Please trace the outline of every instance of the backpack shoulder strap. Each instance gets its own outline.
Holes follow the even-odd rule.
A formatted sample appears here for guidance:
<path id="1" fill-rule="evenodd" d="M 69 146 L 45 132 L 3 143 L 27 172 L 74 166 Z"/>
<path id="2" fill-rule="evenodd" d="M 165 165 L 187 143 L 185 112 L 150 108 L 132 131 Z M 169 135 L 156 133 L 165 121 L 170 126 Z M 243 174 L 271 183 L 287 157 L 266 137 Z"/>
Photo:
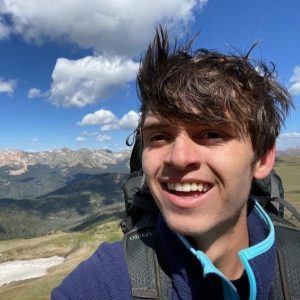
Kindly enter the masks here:
<path id="1" fill-rule="evenodd" d="M 157 299 L 161 300 L 170 299 L 172 287 L 171 279 L 170 278 L 161 266 L 156 255 L 156 251 L 158 244 L 158 239 L 154 227 L 146 227 L 139 229 L 135 227 L 124 235 L 123 240 L 123 245 L 129 273 L 131 278 L 133 299 Z"/>
<path id="2" fill-rule="evenodd" d="M 274 287 L 274 293 L 278 300 L 285 299 L 294 299 L 292 300 L 300 299 L 300 229 L 295 226 L 290 225 L 286 222 L 281 222 L 278 217 L 274 220 L 272 217 L 274 223 L 276 239 L 277 249 L 277 268 L 275 276 Z"/>
<path id="3" fill-rule="evenodd" d="M 283 207 L 288 209 L 288 211 L 292 214 L 292 218 L 296 221 L 300 222 L 300 214 L 298 210 L 289 202 L 283 198 L 279 197 L 275 197 L 271 198 L 271 203 L 277 203 Z"/>

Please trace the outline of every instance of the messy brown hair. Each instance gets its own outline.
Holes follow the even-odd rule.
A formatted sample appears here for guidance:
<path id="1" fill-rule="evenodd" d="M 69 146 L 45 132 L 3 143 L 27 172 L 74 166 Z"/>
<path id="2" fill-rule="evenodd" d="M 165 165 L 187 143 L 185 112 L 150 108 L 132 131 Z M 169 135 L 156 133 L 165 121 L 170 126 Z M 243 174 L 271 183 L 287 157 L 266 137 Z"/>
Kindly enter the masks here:
<path id="1" fill-rule="evenodd" d="M 250 52 L 246 55 L 223 54 L 218 52 L 204 49 L 192 50 L 193 40 L 187 41 L 185 45 L 179 45 L 175 42 L 171 48 L 167 31 L 159 26 L 153 41 L 149 46 L 141 63 L 137 78 L 137 85 L 140 102 L 141 119 L 140 126 L 143 124 L 146 113 L 150 111 L 164 118 L 201 124 L 226 125 L 232 126 L 236 130 L 240 137 L 250 136 L 256 160 L 263 156 L 274 144 L 290 108 L 293 104 L 292 99 L 288 91 L 275 80 L 275 67 L 269 68 L 263 63 L 254 64 L 248 57 Z"/>

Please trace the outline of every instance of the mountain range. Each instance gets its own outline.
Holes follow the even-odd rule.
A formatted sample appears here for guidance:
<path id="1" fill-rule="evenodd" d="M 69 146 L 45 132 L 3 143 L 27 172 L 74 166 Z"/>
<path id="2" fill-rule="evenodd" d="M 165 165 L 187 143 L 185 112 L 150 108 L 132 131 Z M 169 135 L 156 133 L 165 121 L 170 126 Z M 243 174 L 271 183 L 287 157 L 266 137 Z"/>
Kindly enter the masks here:
<path id="1" fill-rule="evenodd" d="M 113 152 L 108 150 L 98 150 L 82 149 L 76 151 L 64 148 L 59 150 L 38 152 L 31 152 L 16 150 L 0 150 L 0 239 L 25 238 L 46 234 L 53 230 L 70 230 L 74 228 L 82 228 L 98 222 L 106 221 L 112 218 L 121 217 L 124 213 L 124 204 L 122 192 L 122 186 L 128 176 L 130 151 Z"/>
<path id="2" fill-rule="evenodd" d="M 99 168 L 104 170 L 111 166 L 128 159 L 131 152 L 126 150 L 119 152 L 113 152 L 109 150 L 96 150 L 88 149 L 72 150 L 67 148 L 64 148 L 51 151 L 33 152 L 18 150 L 0 150 L 0 167 L 9 166 L 9 175 L 20 175 L 28 171 L 28 167 L 35 165 L 46 165 L 52 168 L 61 168 L 61 169 L 81 166 L 87 168 Z"/>
<path id="3" fill-rule="evenodd" d="M 0 198 L 8 198 L 17 199 L 34 198 L 51 192 L 64 186 L 82 179 L 86 178 L 90 175 L 105 173 L 129 173 L 129 163 L 130 151 L 113 152 L 108 150 L 97 150 L 83 149 L 75 151 L 65 148 L 60 150 L 37 152 L 30 152 L 18 150 L 0 150 Z"/>

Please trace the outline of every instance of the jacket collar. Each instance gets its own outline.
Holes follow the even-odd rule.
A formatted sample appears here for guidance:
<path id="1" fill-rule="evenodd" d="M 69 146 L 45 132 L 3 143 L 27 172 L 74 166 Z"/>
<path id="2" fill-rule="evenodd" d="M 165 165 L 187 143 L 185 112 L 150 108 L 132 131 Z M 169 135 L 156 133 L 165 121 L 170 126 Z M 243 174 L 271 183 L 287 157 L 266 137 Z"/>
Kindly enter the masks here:
<path id="1" fill-rule="evenodd" d="M 250 295 L 249 299 L 268 299 L 275 271 L 275 263 L 276 255 L 275 246 L 274 227 L 269 217 L 259 204 L 254 200 L 250 199 L 249 204 L 249 211 L 247 219 L 247 223 L 250 243 L 250 247 L 240 251 L 239 256 L 249 279 Z M 180 235 L 173 233 L 167 226 L 162 217 L 160 217 L 158 222 L 160 235 L 164 237 L 161 239 L 164 250 L 167 252 L 167 260 L 173 269 L 174 279 L 182 284 L 182 280 L 188 280 L 190 287 L 193 288 L 193 283 L 199 282 L 199 275 L 203 278 L 209 277 L 222 282 L 223 288 L 223 299 L 239 299 L 237 291 L 234 286 L 221 271 L 217 269 L 206 255 L 201 251 L 193 248 L 186 238 Z M 192 296 L 196 292 L 191 290 Z M 198 270 L 195 265 L 195 261 L 198 266 Z M 199 273 L 199 267 L 202 273 Z M 190 274 L 198 274 L 196 276 Z"/>

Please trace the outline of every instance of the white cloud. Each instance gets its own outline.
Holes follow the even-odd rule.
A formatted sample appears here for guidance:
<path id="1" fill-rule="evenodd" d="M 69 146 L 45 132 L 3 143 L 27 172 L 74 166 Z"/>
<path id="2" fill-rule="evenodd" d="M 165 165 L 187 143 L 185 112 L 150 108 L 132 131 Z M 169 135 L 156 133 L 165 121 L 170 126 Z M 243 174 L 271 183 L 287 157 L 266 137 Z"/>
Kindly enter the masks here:
<path id="1" fill-rule="evenodd" d="M 34 143 L 39 141 L 40 140 L 36 137 L 34 137 L 33 139 L 32 137 L 32 142 L 34 142 Z"/>
<path id="2" fill-rule="evenodd" d="M 287 132 L 279 135 L 277 139 L 277 148 L 282 150 L 283 149 L 300 146 L 300 132 Z"/>
<path id="3" fill-rule="evenodd" d="M 52 0 L 44 1 L 41 7 L 41 0 L 0 0 L 0 39 L 7 38 L 11 35 L 19 35 L 28 42 L 40 44 L 46 41 L 57 41 L 61 43 L 69 43 L 77 45 L 81 48 L 93 50 L 93 56 L 75 60 L 69 60 L 65 58 L 59 58 L 53 70 L 51 87 L 49 91 L 44 93 L 37 89 L 29 91 L 28 98 L 48 97 L 51 103 L 57 106 L 72 107 L 82 107 L 105 99 L 116 89 L 135 79 L 138 65 L 131 57 L 137 57 L 153 37 L 154 29 L 161 22 L 178 36 L 187 28 L 188 23 L 194 20 L 194 12 L 202 8 L 209 0 L 117 0 L 113 1 L 99 0 L 88 0 L 84 1 L 76 0 Z"/>
<path id="4" fill-rule="evenodd" d="M 98 132 L 93 132 L 83 131 L 83 133 L 82 131 L 80 135 L 83 136 L 94 136 L 98 135 Z"/>
<path id="5" fill-rule="evenodd" d="M 31 88 L 28 92 L 27 96 L 29 99 L 40 98 L 44 98 L 48 96 L 48 92 L 43 92 L 39 89 L 35 88 Z"/>
<path id="6" fill-rule="evenodd" d="M 138 65 L 132 58 L 137 57 L 153 37 L 154 29 L 161 22 L 178 36 L 187 28 L 188 23 L 194 20 L 194 13 L 206 4 L 209 0 L 117 0 L 113 1 L 99 0 L 88 0 L 84 1 L 76 0 L 53 0 L 43 1 L 42 6 L 40 0 L 0 0 L 0 39 L 7 38 L 12 35 L 19 35 L 29 43 L 42 43 L 50 41 L 55 41 L 74 44 L 83 49 L 91 49 L 95 55 L 76 60 L 70 60 L 66 58 L 58 58 L 52 74 L 52 83 L 49 91 L 43 92 L 37 89 L 31 89 L 28 94 L 28 98 L 48 97 L 51 103 L 57 106 L 72 107 L 83 107 L 105 99 L 116 89 L 124 86 L 129 82 L 135 79 Z"/>
<path id="7" fill-rule="evenodd" d="M 2 30 L 2 39 L 10 34 L 21 35 L 25 40 L 40 43 L 47 39 L 65 41 L 76 44 L 83 48 L 93 48 L 96 52 L 132 56 L 139 53 L 153 34 L 153 29 L 159 22 L 163 22 L 175 30 L 193 20 L 193 10 L 202 8 L 208 0 L 121 0 L 117 1 L 91 0 L 82 1 L 78 0 L 53 0 L 43 1 L 42 6 L 40 0 L 2 0 L 0 8 L 0 39 Z M 10 19 L 9 23 L 3 20 Z"/>
<path id="8" fill-rule="evenodd" d="M 140 115 L 137 113 L 133 111 L 131 111 L 122 117 L 119 123 L 120 128 L 123 129 L 133 129 L 137 127 Z"/>
<path id="9" fill-rule="evenodd" d="M 101 109 L 93 113 L 87 114 L 81 121 L 76 124 L 81 126 L 94 125 L 102 125 L 100 129 L 101 131 L 118 130 L 122 129 L 127 130 L 133 130 L 137 127 L 140 115 L 140 114 L 134 111 L 130 111 L 126 114 L 120 119 L 119 119 L 110 111 Z"/>
<path id="10" fill-rule="evenodd" d="M 5 24 L 5 20 L 4 19 L 1 15 L 0 18 L 0 39 L 6 39 L 8 38 L 10 34 L 10 30 L 9 26 Z"/>
<path id="11" fill-rule="evenodd" d="M 111 140 L 112 139 L 111 136 L 104 135 L 101 135 L 97 136 L 96 140 L 102 143 L 105 142 L 107 142 Z"/>
<path id="12" fill-rule="evenodd" d="M 100 130 L 103 131 L 112 131 L 119 130 L 120 128 L 119 124 L 115 123 L 116 124 L 107 124 L 101 127 Z"/>
<path id="13" fill-rule="evenodd" d="M 35 88 L 31 88 L 28 92 L 28 97 L 29 99 L 36 98 L 40 96 L 41 92 L 39 89 Z"/>
<path id="14" fill-rule="evenodd" d="M 290 93 L 293 95 L 300 95 L 300 66 L 295 66 L 293 74 L 289 81 L 291 85 L 289 89 Z"/>
<path id="15" fill-rule="evenodd" d="M 300 139 L 300 132 L 290 132 L 286 133 L 283 133 L 279 135 L 278 139 Z"/>
<path id="16" fill-rule="evenodd" d="M 102 109 L 99 110 L 93 113 L 87 114 L 87 115 L 83 117 L 82 121 L 78 122 L 77 124 L 81 126 L 90 125 L 99 125 L 115 123 L 118 121 L 117 117 L 110 111 Z"/>
<path id="17" fill-rule="evenodd" d="M 79 143 L 84 142 L 88 139 L 85 137 L 80 136 L 75 139 L 76 141 L 77 142 L 81 142 Z"/>
<path id="18" fill-rule="evenodd" d="M 16 80 L 12 80 L 4 81 L 0 79 L 0 93 L 7 93 L 5 94 L 12 95 L 14 92 L 14 90 L 16 86 Z"/>
<path id="19" fill-rule="evenodd" d="M 83 107 L 105 98 L 110 94 L 113 89 L 124 85 L 128 82 L 135 79 L 139 64 L 130 60 L 123 60 L 117 57 L 111 58 L 106 58 L 102 56 L 93 57 L 91 56 L 76 60 L 70 60 L 63 58 L 57 60 L 52 76 L 53 81 L 51 86 L 50 97 L 50 101 L 57 106 L 72 107 L 70 106 Z"/>

